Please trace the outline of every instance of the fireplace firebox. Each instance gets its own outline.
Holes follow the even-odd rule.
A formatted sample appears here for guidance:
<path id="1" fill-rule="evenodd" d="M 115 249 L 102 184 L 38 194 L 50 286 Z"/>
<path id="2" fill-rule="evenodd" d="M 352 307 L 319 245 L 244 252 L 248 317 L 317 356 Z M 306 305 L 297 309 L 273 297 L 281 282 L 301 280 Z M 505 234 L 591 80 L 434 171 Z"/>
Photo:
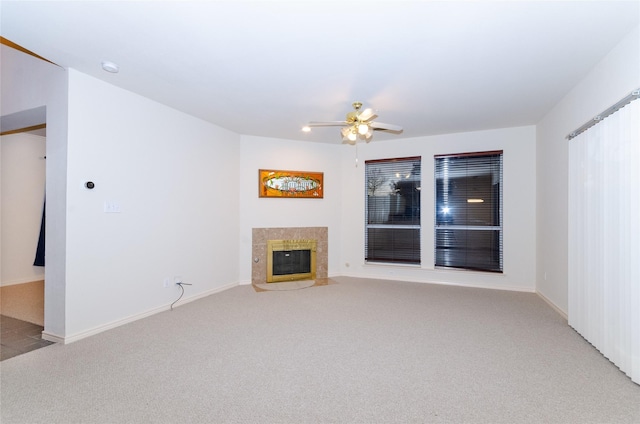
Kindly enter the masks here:
<path id="1" fill-rule="evenodd" d="M 316 278 L 316 256 L 317 244 L 316 240 L 267 240 L 267 283 L 303 280 L 312 280 Z"/>

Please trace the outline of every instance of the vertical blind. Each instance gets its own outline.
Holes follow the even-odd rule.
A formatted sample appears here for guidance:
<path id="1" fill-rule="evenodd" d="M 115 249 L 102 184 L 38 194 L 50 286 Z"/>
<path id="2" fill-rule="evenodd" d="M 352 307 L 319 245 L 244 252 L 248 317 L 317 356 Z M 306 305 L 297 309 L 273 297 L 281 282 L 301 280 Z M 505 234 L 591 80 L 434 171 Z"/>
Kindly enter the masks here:
<path id="1" fill-rule="evenodd" d="M 569 169 L 568 252 L 569 256 L 568 309 L 568 321 L 571 326 L 635 382 L 640 383 L 640 102 L 633 102 L 619 110 L 569 142 Z"/>
<path id="2" fill-rule="evenodd" d="M 416 157 L 365 161 L 365 170 L 366 213 L 365 220 L 365 261 L 374 262 L 420 264 L 420 200 L 421 178 L 421 157 Z"/>
<path id="3" fill-rule="evenodd" d="M 503 271 L 502 239 L 502 151 L 485 152 L 435 156 L 435 266 L 444 267 L 499 272 Z"/>

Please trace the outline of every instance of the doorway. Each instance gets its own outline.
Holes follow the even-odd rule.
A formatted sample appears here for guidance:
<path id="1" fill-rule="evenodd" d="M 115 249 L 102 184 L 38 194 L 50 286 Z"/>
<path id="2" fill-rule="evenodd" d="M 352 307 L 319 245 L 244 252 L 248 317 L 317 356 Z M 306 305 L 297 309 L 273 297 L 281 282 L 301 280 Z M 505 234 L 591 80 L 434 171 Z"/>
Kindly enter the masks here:
<path id="1" fill-rule="evenodd" d="M 44 266 L 36 266 L 34 262 L 44 216 L 44 203 L 46 164 L 46 128 L 44 123 L 45 107 L 1 117 L 3 131 L 0 137 L 0 171 L 1 195 L 0 209 L 1 225 L 0 306 L 0 314 L 44 327 Z M 40 128 L 34 130 L 34 119 Z M 30 124 L 20 128 L 14 128 L 18 124 L 23 125 Z"/>

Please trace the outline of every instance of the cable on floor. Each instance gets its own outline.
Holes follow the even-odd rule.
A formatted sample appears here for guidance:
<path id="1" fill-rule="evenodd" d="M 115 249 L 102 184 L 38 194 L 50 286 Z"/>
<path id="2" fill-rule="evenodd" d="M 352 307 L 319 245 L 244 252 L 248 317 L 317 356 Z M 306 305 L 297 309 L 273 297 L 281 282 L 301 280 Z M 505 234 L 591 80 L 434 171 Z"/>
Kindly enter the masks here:
<path id="1" fill-rule="evenodd" d="M 183 285 L 193 285 L 189 283 L 177 282 L 179 283 L 175 283 L 181 288 L 181 293 L 179 297 L 171 304 L 170 309 L 170 310 L 174 310 L 173 309 L 174 304 L 178 302 L 183 296 L 185 292 Z"/>

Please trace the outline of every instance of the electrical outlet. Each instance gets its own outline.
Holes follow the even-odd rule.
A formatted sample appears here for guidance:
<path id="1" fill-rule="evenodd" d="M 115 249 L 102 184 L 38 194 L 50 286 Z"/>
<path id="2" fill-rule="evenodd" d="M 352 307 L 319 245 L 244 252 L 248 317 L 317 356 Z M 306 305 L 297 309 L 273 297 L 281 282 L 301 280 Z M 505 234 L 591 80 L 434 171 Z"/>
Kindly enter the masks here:
<path id="1" fill-rule="evenodd" d="M 170 279 L 169 277 L 165 277 L 163 283 L 164 288 L 169 288 L 170 286 Z"/>

